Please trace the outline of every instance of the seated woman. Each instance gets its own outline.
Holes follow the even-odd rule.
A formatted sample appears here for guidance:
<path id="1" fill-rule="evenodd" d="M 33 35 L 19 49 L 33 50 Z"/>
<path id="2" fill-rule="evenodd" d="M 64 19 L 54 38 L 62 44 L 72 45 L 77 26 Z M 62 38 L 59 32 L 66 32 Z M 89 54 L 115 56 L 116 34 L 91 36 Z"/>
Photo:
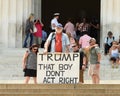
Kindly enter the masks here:
<path id="1" fill-rule="evenodd" d="M 109 51 L 110 56 L 110 60 L 112 64 L 112 68 L 114 68 L 116 65 L 116 68 L 118 68 L 119 60 L 119 48 L 120 46 L 119 46 L 117 41 L 113 41 L 112 44 L 112 46 Z"/>

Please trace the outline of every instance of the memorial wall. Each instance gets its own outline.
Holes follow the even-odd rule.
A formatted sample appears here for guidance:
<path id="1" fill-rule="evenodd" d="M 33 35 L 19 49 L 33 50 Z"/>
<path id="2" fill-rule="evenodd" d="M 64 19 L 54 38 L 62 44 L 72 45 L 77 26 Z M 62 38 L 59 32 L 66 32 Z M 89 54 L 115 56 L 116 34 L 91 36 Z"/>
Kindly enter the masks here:
<path id="1" fill-rule="evenodd" d="M 41 6 L 44 6 L 42 5 L 41 4 L 42 0 L 0 0 L 0 45 L 1 47 L 10 48 L 21 48 L 22 46 L 25 34 L 24 30 L 25 24 L 25 22 L 28 17 L 30 13 L 34 13 L 36 18 L 41 18 L 41 14 L 42 14 L 41 10 Z M 100 37 L 101 45 L 103 48 L 103 45 L 104 39 L 107 34 L 108 31 L 112 31 L 117 40 L 119 39 L 120 29 L 120 5 L 120 0 L 101 0 L 101 11 L 100 9 L 101 15 L 101 19 L 100 17 L 101 23 L 101 28 Z"/>

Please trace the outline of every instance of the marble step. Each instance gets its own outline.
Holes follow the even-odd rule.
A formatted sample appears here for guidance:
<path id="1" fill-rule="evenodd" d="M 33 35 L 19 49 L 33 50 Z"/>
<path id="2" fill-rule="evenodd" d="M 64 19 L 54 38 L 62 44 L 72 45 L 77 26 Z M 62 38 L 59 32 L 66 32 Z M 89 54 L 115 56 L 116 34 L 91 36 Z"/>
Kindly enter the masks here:
<path id="1" fill-rule="evenodd" d="M 67 95 L 72 96 L 120 96 L 120 84 L 113 84 L 115 85 L 111 84 L 0 84 L 0 96 L 69 96 Z"/>

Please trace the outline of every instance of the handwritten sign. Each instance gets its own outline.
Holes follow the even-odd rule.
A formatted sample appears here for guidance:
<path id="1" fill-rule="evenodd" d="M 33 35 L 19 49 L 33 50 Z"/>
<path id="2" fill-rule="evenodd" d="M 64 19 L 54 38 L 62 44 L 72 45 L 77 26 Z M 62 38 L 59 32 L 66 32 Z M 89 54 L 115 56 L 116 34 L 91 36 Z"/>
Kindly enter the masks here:
<path id="1" fill-rule="evenodd" d="M 49 84 L 75 84 L 79 82 L 79 67 L 80 63 L 79 58 L 80 60 L 79 53 L 58 53 L 60 54 L 56 53 L 50 53 L 46 55 L 41 54 L 43 53 L 38 53 L 37 64 L 37 81 L 38 83 Z"/>

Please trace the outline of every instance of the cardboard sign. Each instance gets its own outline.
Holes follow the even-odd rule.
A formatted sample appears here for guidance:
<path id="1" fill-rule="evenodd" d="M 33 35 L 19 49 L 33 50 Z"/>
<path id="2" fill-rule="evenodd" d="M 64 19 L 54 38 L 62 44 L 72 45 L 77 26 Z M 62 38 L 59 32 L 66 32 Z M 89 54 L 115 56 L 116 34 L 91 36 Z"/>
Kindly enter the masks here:
<path id="1" fill-rule="evenodd" d="M 58 53 L 60 54 L 56 53 L 50 53 L 46 55 L 41 54 L 43 53 L 38 53 L 37 64 L 37 81 L 38 83 L 47 84 L 75 84 L 79 82 L 79 66 L 80 60 L 79 53 Z"/>

